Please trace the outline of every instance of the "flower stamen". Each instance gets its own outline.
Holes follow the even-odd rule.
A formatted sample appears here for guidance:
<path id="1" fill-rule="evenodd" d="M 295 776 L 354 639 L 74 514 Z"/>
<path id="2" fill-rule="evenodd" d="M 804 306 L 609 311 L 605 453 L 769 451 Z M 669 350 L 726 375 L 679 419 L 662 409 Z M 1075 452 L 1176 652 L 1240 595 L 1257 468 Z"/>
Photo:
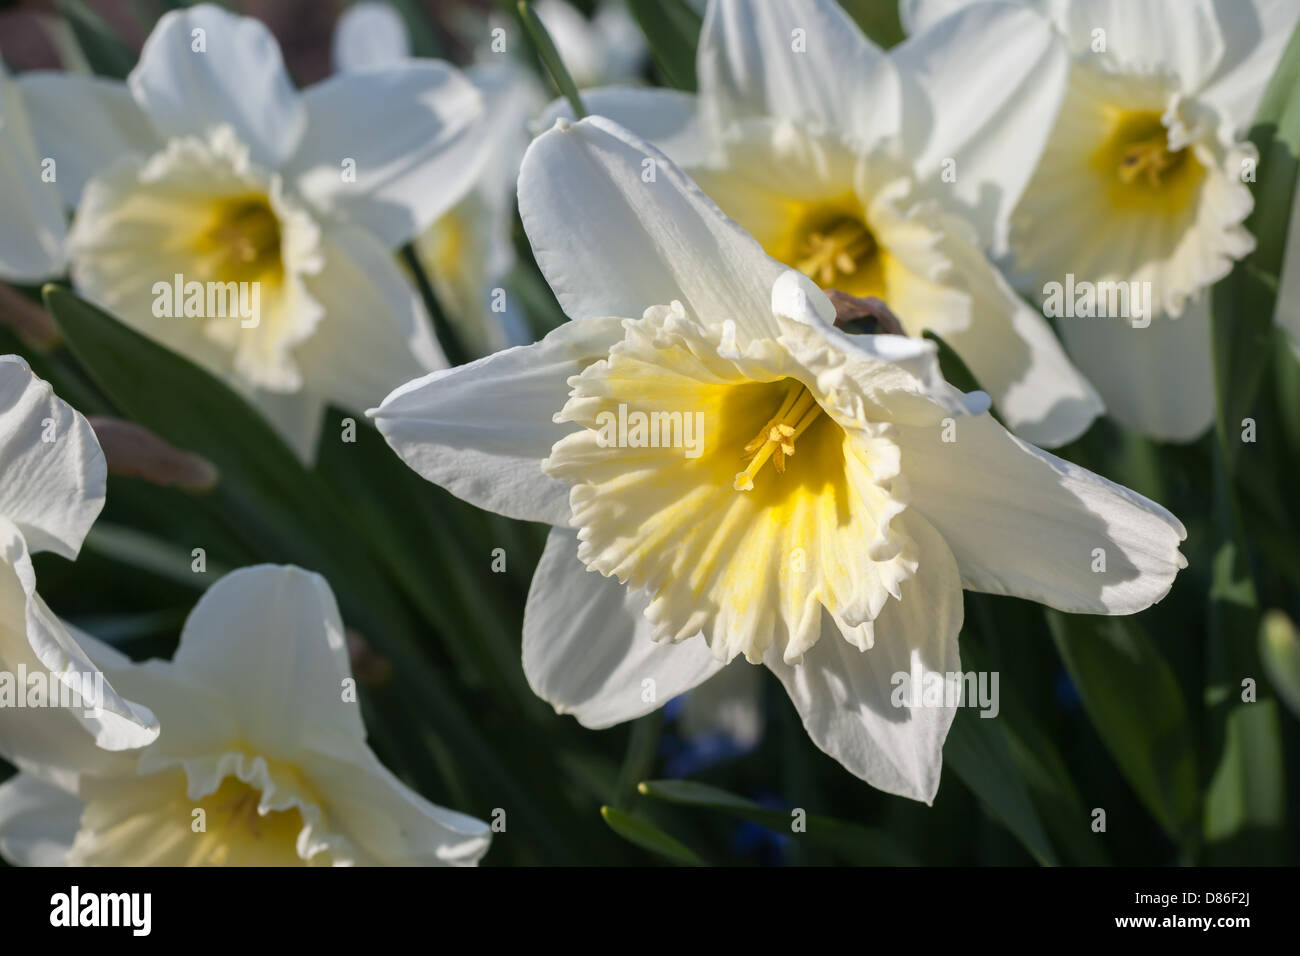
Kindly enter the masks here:
<path id="1" fill-rule="evenodd" d="M 227 825 L 232 829 L 245 828 L 256 839 L 260 839 L 258 828 L 258 809 L 260 797 L 257 791 L 246 785 L 241 785 L 237 794 L 231 799 L 219 803 L 214 809 L 228 811 Z"/>
<path id="2" fill-rule="evenodd" d="M 197 251 L 208 260 L 211 273 L 222 280 L 254 280 L 281 269 L 281 232 L 279 220 L 267 200 L 260 196 L 227 202 L 218 214 L 215 222 L 202 237 Z"/>
<path id="3" fill-rule="evenodd" d="M 1156 137 L 1131 143 L 1124 148 L 1118 172 L 1120 180 L 1126 184 L 1132 184 L 1141 176 L 1145 176 L 1147 184 L 1154 189 L 1160 187 L 1165 176 L 1179 164 L 1182 159 L 1182 151 L 1172 152 L 1168 149 L 1167 138 L 1162 134 Z"/>
<path id="4" fill-rule="evenodd" d="M 778 474 L 785 474 L 785 458 L 795 455 L 795 442 L 822 413 L 822 409 L 804 385 L 794 381 L 777 412 L 744 447 L 742 458 L 748 457 L 748 466 L 734 477 L 733 488 L 738 491 L 748 491 L 753 489 L 753 479 L 770 458 Z"/>
<path id="5" fill-rule="evenodd" d="M 861 266 L 873 256 L 876 250 L 876 243 L 866 225 L 859 218 L 848 216 L 834 221 L 827 229 L 810 231 L 800 245 L 796 268 L 824 287 L 833 285 L 839 276 L 855 274 Z"/>

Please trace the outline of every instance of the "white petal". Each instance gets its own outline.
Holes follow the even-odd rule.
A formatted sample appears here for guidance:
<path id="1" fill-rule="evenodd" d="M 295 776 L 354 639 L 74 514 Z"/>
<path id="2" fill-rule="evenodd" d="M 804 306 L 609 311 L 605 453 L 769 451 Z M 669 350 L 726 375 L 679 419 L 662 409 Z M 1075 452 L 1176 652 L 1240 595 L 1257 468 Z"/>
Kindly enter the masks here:
<path id="1" fill-rule="evenodd" d="M 307 386 L 295 392 L 273 392 L 265 389 L 249 388 L 236 381 L 235 386 L 255 406 L 289 448 L 306 464 L 311 465 L 315 461 L 328 401 Z"/>
<path id="2" fill-rule="evenodd" d="M 830 354 L 844 356 L 844 369 L 855 381 L 855 390 L 879 412 L 879 419 L 917 424 L 937 422 L 946 413 L 954 415 L 981 414 L 989 408 L 988 396 L 982 392 L 962 393 L 943 378 L 935 343 L 917 336 L 848 334 L 833 326 L 834 306 L 806 275 L 791 269 L 782 274 L 773 286 L 771 311 L 818 333 L 799 347 L 827 350 Z M 787 334 L 786 345 L 792 347 L 798 343 Z"/>
<path id="3" fill-rule="evenodd" d="M 94 709 L 72 708 L 73 717 L 92 735 L 97 748 L 107 751 L 132 751 L 149 745 L 159 737 L 159 722 L 148 707 L 125 698 L 114 685 L 105 681 L 101 687 L 94 687 L 100 698 Z M 27 610 L 29 641 L 38 658 L 54 674 L 69 674 L 80 680 L 93 677 L 98 668 L 83 645 L 88 637 L 60 620 L 36 593 L 30 592 Z"/>
<path id="4" fill-rule="evenodd" d="M 11 522 L 0 518 L 0 606 L 5 610 L 0 622 L 0 670 L 15 674 L 25 669 L 28 674 L 43 673 L 77 694 L 68 696 L 59 688 L 49 687 L 49 700 L 58 691 L 60 701 L 71 701 L 74 705 L 5 713 L 0 725 L 0 751 L 11 761 L 26 768 L 46 764 L 63 766 L 70 753 L 88 754 L 87 742 L 92 738 L 97 747 L 110 751 L 133 749 L 149 745 L 159 734 L 158 722 L 151 711 L 122 697 L 78 643 L 73 631 L 55 616 L 36 592 L 35 573 L 21 535 Z"/>
<path id="5" fill-rule="evenodd" d="M 532 137 L 529 126 L 532 119 L 545 104 L 545 91 L 534 74 L 519 63 L 479 63 L 467 69 L 465 75 L 483 97 L 485 114 L 490 118 L 487 131 L 490 142 L 477 189 L 494 213 L 504 220 L 503 227 L 507 235 L 513 226 L 519 166 Z"/>
<path id="6" fill-rule="evenodd" d="M 700 89 L 707 123 L 718 132 L 738 117 L 766 116 L 788 119 L 836 132 L 867 145 L 898 132 L 902 121 L 898 79 L 892 64 L 833 0 L 715 0 L 708 8 L 700 38 L 698 57 Z"/>
<path id="7" fill-rule="evenodd" d="M 635 19 L 623 3 L 599 3 L 591 22 L 596 39 L 603 57 L 601 83 L 639 82 L 642 78 L 649 56 L 644 33 Z M 697 12 L 704 5 L 696 2 Z"/>
<path id="8" fill-rule="evenodd" d="M 890 600 L 874 623 L 875 644 L 864 652 L 848 642 L 827 614 L 820 639 L 797 666 L 786 664 L 778 654 L 769 654 L 765 662 L 782 681 L 813 742 L 856 776 L 887 792 L 931 803 L 939 786 L 943 744 L 956 709 L 948 706 L 925 706 L 902 697 L 897 707 L 892 698 L 898 674 L 948 674 L 961 672 L 957 638 L 963 621 L 963 598 L 956 565 L 942 538 L 919 516 L 907 511 L 903 517 L 919 551 L 919 572 L 901 583 L 901 600 Z"/>
<path id="9" fill-rule="evenodd" d="M 321 272 L 302 279 L 313 297 L 326 307 L 326 316 L 295 354 L 305 371 L 304 377 L 328 399 L 346 410 L 361 412 L 381 401 L 396 385 L 447 364 L 416 291 L 399 268 L 391 252 L 364 230 L 350 225 L 337 224 L 321 236 L 325 265 Z"/>
<path id="10" fill-rule="evenodd" d="M 987 0 L 900 0 L 899 5 L 900 21 L 905 33 L 910 36 L 928 29 L 940 20 L 956 12 L 977 4 L 987 2 Z"/>
<path id="11" fill-rule="evenodd" d="M 333 62 L 335 71 L 352 72 L 386 66 L 411 56 L 410 41 L 404 21 L 399 13 L 389 3 L 371 2 L 359 2 L 347 8 L 337 22 L 333 39 Z"/>
<path id="12" fill-rule="evenodd" d="M 82 803 L 76 797 L 29 774 L 20 774 L 0 785 L 0 855 L 12 865 L 49 867 L 66 865 L 68 852 L 79 828 Z"/>
<path id="13" fill-rule="evenodd" d="M 1225 45 L 1212 0 L 1070 0 L 1066 14 L 1066 28 L 1072 49 L 1081 52 L 1091 49 L 1096 30 L 1104 31 L 1106 54 L 1124 66 L 1157 73 L 1173 72 L 1184 92 L 1192 93 L 1211 75 L 1224 56 Z"/>
<path id="14" fill-rule="evenodd" d="M 152 126 L 124 83 L 101 78 L 54 71 L 33 71 L 22 75 L 17 81 L 29 110 L 40 156 L 55 159 L 58 188 L 66 205 L 76 207 L 86 182 L 130 153 L 149 155 L 162 146 Z"/>
<path id="15" fill-rule="evenodd" d="M 702 683 L 725 666 L 717 660 L 700 634 L 681 643 L 655 643 L 651 638 L 652 628 L 645 618 L 646 595 L 631 593 L 616 580 L 588 570 L 578 559 L 576 532 L 558 528 L 552 530 L 530 587 L 523 627 L 524 671 L 533 690 L 561 713 L 573 714 L 586 728 L 601 729 L 650 713 L 674 697 Z"/>
<path id="16" fill-rule="evenodd" d="M 475 182 L 488 155 L 491 139 L 482 95 L 460 71 L 442 61 L 409 61 L 363 72 L 339 74 L 305 91 L 303 98 L 308 119 L 306 132 L 290 165 L 304 194 L 326 209 L 336 211 L 373 232 L 388 248 L 395 248 L 415 237 L 461 198 Z M 355 162 L 355 180 L 344 180 L 345 161 Z"/>
<path id="17" fill-rule="evenodd" d="M 398 388 L 372 413 L 377 427 L 400 457 L 419 474 L 478 507 L 518 519 L 566 525 L 569 514 L 567 485 L 543 474 L 539 464 L 550 454 L 551 446 L 572 428 L 556 424 L 552 418 L 568 400 L 568 379 L 592 362 L 607 356 L 609 348 L 624 335 L 619 319 L 608 318 L 566 323 L 535 345 L 512 348 L 455 368 L 436 372 Z"/>
<path id="18" fill-rule="evenodd" d="M 1300 18 L 1300 5 L 1291 0 L 1240 0 L 1215 7 L 1225 45 L 1224 54 L 1213 76 L 1208 78 L 1198 98 L 1216 107 L 1220 115 L 1242 136 L 1248 131 L 1264 91 Z"/>
<path id="19" fill-rule="evenodd" d="M 556 47 L 557 51 L 579 89 L 606 81 L 604 66 L 606 58 L 604 37 L 600 36 L 585 15 L 566 0 L 537 0 L 533 8 Z"/>
<path id="20" fill-rule="evenodd" d="M 365 741 L 365 732 L 356 702 L 345 701 L 341 684 L 351 673 L 341 620 L 333 595 L 323 577 L 291 566 L 260 565 L 237 570 L 220 579 L 203 595 L 187 619 L 173 663 L 180 675 L 234 702 L 243 734 L 250 745 L 266 752 L 291 755 L 300 747 L 328 751 Z"/>
<path id="21" fill-rule="evenodd" d="M 765 255 L 758 243 L 718 209 L 683 172 L 660 152 L 605 118 L 591 117 L 573 125 L 561 121 L 533 142 L 523 160 L 519 184 L 520 213 L 538 264 L 568 315 L 574 319 L 609 316 L 639 319 L 647 308 L 678 300 L 701 321 L 718 323 L 731 318 L 742 332 L 772 336 L 778 331 L 769 309 L 770 289 L 784 267 Z"/>
<path id="22" fill-rule="evenodd" d="M 1188 442 L 1198 438 L 1211 425 L 1214 415 L 1214 373 L 1212 365 L 1208 289 L 1197 300 L 1191 300 L 1180 319 L 1158 316 L 1145 328 L 1137 328 L 1118 318 L 1062 318 L 1058 323 L 1070 355 L 1101 393 L 1108 414 L 1126 428 L 1162 441 Z"/>
<path id="23" fill-rule="evenodd" d="M 0 280 L 31 282 L 54 277 L 64 271 L 66 227 L 64 211 L 57 186 L 43 181 L 43 164 L 18 85 L 10 81 L 0 60 L 0 181 L 4 184 L 0 192 Z"/>
<path id="24" fill-rule="evenodd" d="M 120 692 L 132 698 L 147 702 L 165 731 L 152 745 L 137 755 L 133 750 L 117 755 L 117 763 L 110 763 L 102 758 L 92 764 L 83 757 L 72 767 L 80 772 L 79 776 L 100 778 L 141 773 L 147 774 L 201 754 L 216 762 L 237 741 L 241 740 L 243 708 L 232 704 L 225 688 L 205 686 L 205 674 L 187 674 L 168 660 L 153 658 L 136 664 L 118 651 L 80 631 L 75 631 L 78 641 Z M 61 778 L 42 771 L 56 783 L 61 783 Z"/>
<path id="25" fill-rule="evenodd" d="M 50 385 L 36 376 L 19 356 L 4 356 L 0 358 L 0 504 L 0 513 L 19 527 L 31 552 L 51 551 L 69 559 L 75 558 L 87 532 L 104 505 L 107 466 L 92 428 L 82 416 L 54 394 Z"/>
<path id="26" fill-rule="evenodd" d="M 1090 383 L 1072 363 L 1044 318 L 1016 299 L 1001 313 L 987 313 L 983 322 L 951 337 L 949 342 L 993 399 L 1000 415 L 1012 430 L 1031 443 L 1050 449 L 1068 443 L 1085 433 L 1097 416 L 1104 412 L 1104 404 Z"/>
<path id="27" fill-rule="evenodd" d="M 986 247 L 1004 245 L 1008 217 L 1034 170 L 1065 93 L 1069 62 L 1065 45 L 1051 23 L 1028 9 L 993 3 L 972 5 L 894 48 L 889 56 L 908 80 L 918 84 L 932 118 L 928 141 L 913 165 L 925 189 L 953 197 L 964 206 Z M 943 181 L 941 177 L 947 163 L 954 163 L 955 180 Z"/>
<path id="28" fill-rule="evenodd" d="M 306 112 L 285 68 L 277 42 L 267 27 L 256 19 L 235 15 L 215 6 L 207 4 L 164 14 L 146 41 L 139 62 L 126 81 L 160 137 L 171 138 L 205 134 L 225 124 L 232 127 L 257 164 L 275 170 L 294 153 L 306 124 Z M 202 37 L 203 49 L 195 49 Z"/>
<path id="29" fill-rule="evenodd" d="M 955 556 L 968 589 L 1022 597 L 1071 613 L 1122 614 L 1137 612 L 1165 597 L 1177 572 L 1187 564 L 1177 549 L 1187 532 L 1173 515 L 1144 497 L 1015 438 L 988 415 L 956 419 L 953 441 L 944 441 L 944 428 L 899 427 L 896 432 L 914 507 L 940 532 Z"/>
<path id="30" fill-rule="evenodd" d="M 1103 410 L 1102 402 L 1084 376 L 1072 364 L 1043 316 L 1019 298 L 963 229 L 958 228 L 946 217 L 935 217 L 926 223 L 941 233 L 933 247 L 951 264 L 951 274 L 938 285 L 969 297 L 969 321 L 960 327 L 945 327 L 941 314 L 918 321 L 895 304 L 907 332 L 918 335 L 923 327 L 933 328 L 959 355 L 984 389 L 988 391 L 1005 423 L 1023 439 L 1051 448 L 1073 440 L 1083 433 Z"/>
<path id="31" fill-rule="evenodd" d="M 679 166 L 686 168 L 705 164 L 710 158 L 709 145 L 703 129 L 698 109 L 698 96 L 682 91 L 644 87 L 604 87 L 584 90 L 581 95 L 583 104 L 589 114 L 606 117 L 652 145 Z M 558 119 L 575 120 L 572 108 L 566 99 L 560 98 L 550 104 L 537 122 L 538 128 L 549 129 Z"/>
<path id="32" fill-rule="evenodd" d="M 340 828 L 376 863 L 393 866 L 475 865 L 489 847 L 491 832 L 487 824 L 473 817 L 432 804 L 404 785 L 367 750 L 354 760 L 341 760 L 337 754 L 314 754 L 303 762 L 313 786 L 321 791 L 332 815 L 328 822 Z"/>

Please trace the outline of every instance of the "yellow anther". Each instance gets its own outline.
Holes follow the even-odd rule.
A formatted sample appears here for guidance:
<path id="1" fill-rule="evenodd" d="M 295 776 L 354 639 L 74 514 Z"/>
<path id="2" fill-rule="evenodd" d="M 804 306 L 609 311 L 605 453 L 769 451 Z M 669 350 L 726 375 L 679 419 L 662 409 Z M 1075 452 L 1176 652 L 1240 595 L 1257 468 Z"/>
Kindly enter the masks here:
<path id="1" fill-rule="evenodd" d="M 735 476 L 733 487 L 740 492 L 753 489 L 753 479 L 770 457 L 778 474 L 784 474 L 786 458 L 795 455 L 795 442 L 823 411 L 806 387 L 799 383 L 792 383 L 778 411 L 759 431 L 756 437 L 745 445 L 742 458 L 749 457 L 747 467 Z"/>
<path id="2" fill-rule="evenodd" d="M 1163 134 L 1157 137 L 1136 142 L 1129 144 L 1123 151 L 1118 172 L 1120 180 L 1126 184 L 1131 184 L 1144 175 L 1148 185 L 1154 188 L 1162 184 L 1163 177 L 1182 160 L 1182 151 L 1172 152 L 1168 149 L 1167 138 Z"/>
<path id="3" fill-rule="evenodd" d="M 220 281 L 254 279 L 281 267 L 281 233 L 279 219 L 265 198 L 253 197 L 229 201 L 218 212 L 215 222 L 201 239 L 197 251 L 208 260 L 210 272 Z"/>
<path id="4" fill-rule="evenodd" d="M 860 219 L 853 217 L 843 217 L 826 230 L 809 232 L 800 245 L 799 258 L 794 266 L 825 288 L 834 284 L 840 275 L 853 275 L 876 251 L 875 242 L 865 223 Z"/>

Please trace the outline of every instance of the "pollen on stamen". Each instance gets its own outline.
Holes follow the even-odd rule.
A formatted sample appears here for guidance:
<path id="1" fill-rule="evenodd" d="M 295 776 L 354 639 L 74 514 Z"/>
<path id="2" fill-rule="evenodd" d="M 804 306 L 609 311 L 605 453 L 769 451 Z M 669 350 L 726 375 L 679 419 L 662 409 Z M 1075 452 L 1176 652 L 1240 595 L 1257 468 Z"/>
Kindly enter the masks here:
<path id="1" fill-rule="evenodd" d="M 778 475 L 785 474 L 787 458 L 795 454 L 795 441 L 820 415 L 822 410 L 805 386 L 793 382 L 776 414 L 765 424 L 756 437 L 746 444 L 741 457 L 749 459 L 747 467 L 736 475 L 732 487 L 738 491 L 752 491 L 754 478 L 770 457 Z"/>

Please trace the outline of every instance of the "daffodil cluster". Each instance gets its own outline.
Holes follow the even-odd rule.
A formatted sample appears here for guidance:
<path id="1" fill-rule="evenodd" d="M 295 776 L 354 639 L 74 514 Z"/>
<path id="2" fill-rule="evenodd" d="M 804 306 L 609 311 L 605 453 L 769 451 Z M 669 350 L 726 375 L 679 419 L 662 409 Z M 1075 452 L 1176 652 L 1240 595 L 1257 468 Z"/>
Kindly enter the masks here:
<path id="1" fill-rule="evenodd" d="M 328 74 L 310 85 L 265 23 L 206 3 L 163 14 L 124 77 L 45 69 L 0 70 L 0 315 L 10 350 L 0 365 L 0 756 L 17 771 L 0 785 L 0 857 L 27 865 L 474 865 L 496 841 L 523 863 L 548 859 L 524 844 L 581 785 L 520 803 L 578 765 L 589 791 L 611 773 L 597 731 L 683 706 L 677 733 L 690 747 L 714 733 L 753 754 L 785 701 L 842 786 L 934 803 L 971 649 L 984 661 L 1002 630 L 1049 629 L 1095 720 L 1095 688 L 1072 656 L 1071 622 L 1138 615 L 1182 588 L 1197 611 L 1142 620 L 1189 628 L 1223 592 L 1191 559 L 1231 568 L 1234 521 L 1275 529 L 1265 549 L 1292 593 L 1291 496 L 1264 473 L 1241 479 L 1234 442 L 1255 443 L 1255 404 L 1231 418 L 1224 368 L 1300 396 L 1292 355 L 1251 357 L 1276 324 L 1300 354 L 1300 240 L 1281 241 L 1300 198 L 1259 231 L 1260 111 L 1300 15 L 1287 0 L 901 0 L 896 44 L 874 40 L 836 0 L 672 0 L 665 24 L 699 26 L 687 57 L 646 29 L 646 4 L 540 2 L 515 19 L 477 18 L 442 37 L 462 64 L 434 58 L 405 5 L 354 4 L 333 28 Z M 1230 360 L 1212 286 L 1232 276 L 1260 281 L 1269 313 Z M 1037 727 L 990 743 L 1049 778 L 1063 765 Z M 1176 680 L 1136 624 L 1113 656 L 1165 689 Z M 1300 419 L 1282 400 L 1267 467 L 1284 468 Z M 536 746 L 518 770 L 483 741 Z M 1206 521 L 1211 484 L 1156 463 L 1214 470 L 1215 521 Z M 1051 854 L 1009 814 L 1000 817 L 1040 860 Z M 1162 788 L 1134 784 L 1163 825 Z M 935 676 L 939 694 L 899 691 Z"/>

